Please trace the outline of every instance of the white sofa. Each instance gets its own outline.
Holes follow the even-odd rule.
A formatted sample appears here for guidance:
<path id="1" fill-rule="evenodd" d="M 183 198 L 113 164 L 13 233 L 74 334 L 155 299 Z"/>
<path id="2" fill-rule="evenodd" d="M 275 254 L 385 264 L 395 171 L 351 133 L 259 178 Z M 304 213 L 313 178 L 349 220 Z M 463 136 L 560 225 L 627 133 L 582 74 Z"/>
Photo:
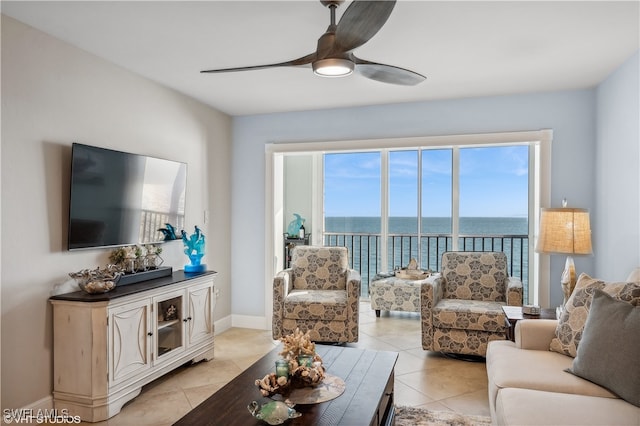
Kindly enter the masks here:
<path id="1" fill-rule="evenodd" d="M 563 370 L 572 366 L 574 358 L 549 350 L 551 340 L 554 338 L 557 320 L 520 320 L 516 326 L 516 341 L 494 341 L 489 344 L 486 356 L 486 366 L 488 375 L 490 411 L 493 424 L 504 425 L 640 425 L 640 408 L 621 399 L 606 389 Z M 615 362 L 615 360 L 602 353 L 603 362 Z"/>

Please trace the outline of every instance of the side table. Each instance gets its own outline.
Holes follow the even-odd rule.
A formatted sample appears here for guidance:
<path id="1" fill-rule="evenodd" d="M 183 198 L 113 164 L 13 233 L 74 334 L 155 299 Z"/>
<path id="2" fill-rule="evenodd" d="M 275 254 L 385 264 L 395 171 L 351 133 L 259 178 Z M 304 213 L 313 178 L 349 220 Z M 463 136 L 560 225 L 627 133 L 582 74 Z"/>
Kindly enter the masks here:
<path id="1" fill-rule="evenodd" d="M 505 315 L 505 319 L 507 327 L 507 338 L 512 341 L 515 341 L 515 328 L 517 321 L 524 319 L 556 319 L 556 309 L 552 308 L 542 308 L 539 315 L 535 315 L 523 314 L 521 306 L 502 306 L 502 309 Z"/>

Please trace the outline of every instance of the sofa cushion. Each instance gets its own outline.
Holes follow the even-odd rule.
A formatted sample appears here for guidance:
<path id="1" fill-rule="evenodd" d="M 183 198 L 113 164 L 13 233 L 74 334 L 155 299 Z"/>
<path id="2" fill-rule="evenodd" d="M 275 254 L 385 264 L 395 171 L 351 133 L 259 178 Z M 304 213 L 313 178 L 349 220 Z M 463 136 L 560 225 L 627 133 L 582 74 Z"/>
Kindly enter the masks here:
<path id="1" fill-rule="evenodd" d="M 296 319 L 303 320 L 310 319 L 346 321 L 348 316 L 347 296 L 347 292 L 343 290 L 315 290 L 311 291 L 303 290 L 293 290 L 285 297 L 284 304 L 284 317 L 290 319 Z"/>
<path id="2" fill-rule="evenodd" d="M 577 354 L 569 371 L 577 375 L 611 390 L 625 400 L 640 408 L 640 307 L 634 307 L 628 303 L 616 300 L 599 289 L 594 294 L 591 306 Z"/>
<path id="3" fill-rule="evenodd" d="M 556 337 L 551 341 L 550 350 L 563 354 L 575 357 L 589 311 L 594 291 L 600 289 L 617 299 L 628 302 L 635 306 L 640 305 L 640 283 L 606 283 L 601 280 L 595 279 L 583 273 L 579 278 L 574 291 L 567 301 L 565 308 L 559 320 L 556 330 Z"/>
<path id="4" fill-rule="evenodd" d="M 513 388 L 501 390 L 497 398 L 495 416 L 492 420 L 494 424 L 503 425 L 519 425 L 523 426 L 532 425 L 538 426 L 543 425 L 599 425 L 638 425 L 640 420 L 640 409 L 619 399 L 603 398 L 581 395 L 560 394 L 552 392 Z"/>
<path id="5" fill-rule="evenodd" d="M 505 303 L 495 302 L 487 302 L 472 300 L 450 299 L 441 299 L 432 310 L 432 316 L 433 326 L 437 328 L 449 329 L 473 330 L 495 332 L 506 332 L 505 316 L 502 307 Z"/>
<path id="6" fill-rule="evenodd" d="M 490 343 L 487 352 L 487 371 L 489 379 L 489 393 L 495 395 L 499 389 L 510 388 L 518 388 L 539 390 L 560 393 L 576 394 L 610 398 L 618 398 L 615 394 L 602 387 L 564 371 L 572 365 L 573 358 L 550 351 L 528 350 L 518 349 L 514 343 L 509 341 L 496 341 Z"/>

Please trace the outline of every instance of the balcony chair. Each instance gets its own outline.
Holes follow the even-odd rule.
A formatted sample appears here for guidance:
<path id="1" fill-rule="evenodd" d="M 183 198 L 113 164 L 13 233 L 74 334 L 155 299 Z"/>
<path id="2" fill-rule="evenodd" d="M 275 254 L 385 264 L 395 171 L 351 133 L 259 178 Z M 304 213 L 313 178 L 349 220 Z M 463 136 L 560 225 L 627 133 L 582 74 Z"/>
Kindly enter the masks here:
<path id="1" fill-rule="evenodd" d="M 441 274 L 423 284 L 421 288 L 421 313 L 422 349 L 462 355 L 485 356 L 488 342 L 492 340 L 503 340 L 508 327 L 502 309 L 503 305 L 522 306 L 522 284 L 519 278 L 508 277 L 506 254 L 502 252 L 445 252 L 442 257 Z"/>
<path id="2" fill-rule="evenodd" d="M 311 341 L 318 342 L 344 343 L 358 341 L 358 322 L 361 279 L 358 272 L 349 268 L 347 247 L 326 247 L 296 246 L 292 254 L 291 267 L 278 273 L 273 281 L 273 319 L 272 330 L 273 338 L 277 339 L 292 333 L 298 328 L 303 332 L 310 331 Z"/>

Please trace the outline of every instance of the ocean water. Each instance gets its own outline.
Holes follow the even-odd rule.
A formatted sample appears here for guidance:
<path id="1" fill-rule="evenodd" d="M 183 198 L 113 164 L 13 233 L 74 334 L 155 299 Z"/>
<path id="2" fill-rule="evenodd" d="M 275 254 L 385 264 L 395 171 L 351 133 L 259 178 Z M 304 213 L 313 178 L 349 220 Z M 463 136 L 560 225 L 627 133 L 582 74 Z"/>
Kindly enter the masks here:
<path id="1" fill-rule="evenodd" d="M 411 258 L 418 260 L 421 268 L 439 271 L 442 253 L 452 250 L 451 218 L 429 217 L 422 218 L 421 241 L 417 236 L 417 218 L 403 217 L 389 217 L 389 239 L 387 243 L 388 258 L 385 263 L 380 255 L 380 217 L 325 217 L 325 245 L 340 245 L 348 247 L 351 257 L 350 262 L 353 268 L 359 270 L 362 276 L 362 295 L 368 295 L 368 283 L 378 272 L 387 272 L 395 268 L 406 266 Z M 522 279 L 526 295 L 528 268 L 528 219 L 521 217 L 460 217 L 459 224 L 458 250 L 469 251 L 504 251 L 507 256 L 511 275 Z"/>
<path id="2" fill-rule="evenodd" d="M 459 222 L 459 234 L 472 235 L 526 235 L 528 230 L 528 219 L 521 217 L 460 217 Z M 376 234 L 381 232 L 381 222 L 380 217 L 325 217 L 325 231 L 340 233 L 369 233 Z M 441 217 L 422 217 L 422 234 L 451 234 L 451 218 Z M 417 228 L 417 218 L 405 217 L 389 217 L 389 233 L 396 234 L 416 234 Z"/>

